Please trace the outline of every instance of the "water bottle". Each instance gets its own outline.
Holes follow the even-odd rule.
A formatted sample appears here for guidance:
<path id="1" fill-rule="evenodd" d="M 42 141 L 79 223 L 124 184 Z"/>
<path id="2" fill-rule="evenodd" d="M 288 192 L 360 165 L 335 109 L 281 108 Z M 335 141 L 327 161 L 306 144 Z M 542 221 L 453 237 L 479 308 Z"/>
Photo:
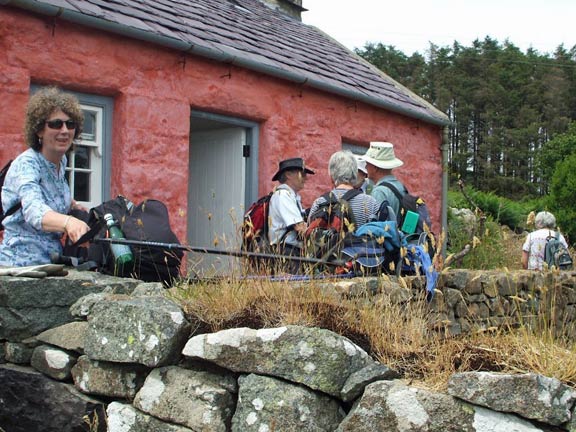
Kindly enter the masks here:
<path id="1" fill-rule="evenodd" d="M 110 243 L 110 247 L 114 256 L 115 264 L 119 266 L 122 266 L 133 261 L 133 255 L 131 250 L 128 245 Z M 115 221 L 113 215 L 108 213 L 103 216 L 107 224 L 109 237 L 112 239 L 125 239 L 123 232 Z"/>

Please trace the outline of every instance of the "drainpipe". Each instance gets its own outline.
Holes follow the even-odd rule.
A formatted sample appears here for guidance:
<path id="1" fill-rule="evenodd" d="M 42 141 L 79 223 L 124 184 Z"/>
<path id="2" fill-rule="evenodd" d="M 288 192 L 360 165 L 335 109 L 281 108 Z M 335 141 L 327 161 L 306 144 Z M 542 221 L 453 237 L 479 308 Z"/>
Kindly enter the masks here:
<path id="1" fill-rule="evenodd" d="M 448 224 L 447 218 L 448 210 L 448 201 L 449 167 L 449 139 L 448 126 L 444 126 L 442 133 L 441 153 L 442 155 L 442 195 L 441 218 L 442 231 L 445 233 L 442 250 L 444 258 L 446 255 Z"/>
<path id="2" fill-rule="evenodd" d="M 0 0 L 0 5 L 6 5 L 28 10 L 51 17 L 55 17 L 78 24 L 136 39 L 207 58 L 223 63 L 235 65 L 261 73 L 293 82 L 302 86 L 306 85 L 316 89 L 381 108 L 435 125 L 444 126 L 449 123 L 448 119 L 409 107 L 402 107 L 396 106 L 391 102 L 367 95 L 359 91 L 344 89 L 328 83 L 323 82 L 304 72 L 294 72 L 284 69 L 281 64 L 266 64 L 255 60 L 231 48 L 224 47 L 220 48 L 214 45 L 201 46 L 169 37 L 152 33 L 152 30 L 143 23 L 141 29 L 111 22 L 104 19 L 85 15 L 77 11 L 60 7 L 44 4 L 34 0 Z"/>

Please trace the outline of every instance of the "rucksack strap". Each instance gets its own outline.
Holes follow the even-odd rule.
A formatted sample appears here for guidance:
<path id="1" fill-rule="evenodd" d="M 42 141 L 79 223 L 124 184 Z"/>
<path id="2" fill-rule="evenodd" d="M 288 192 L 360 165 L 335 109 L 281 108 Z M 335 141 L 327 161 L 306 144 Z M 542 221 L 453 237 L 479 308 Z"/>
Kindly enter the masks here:
<path id="1" fill-rule="evenodd" d="M 394 194 L 398 200 L 400 204 L 402 204 L 402 200 L 404 195 L 400 193 L 398 189 L 391 183 L 387 182 L 377 183 L 378 186 L 381 185 L 386 187 L 390 189 Z M 408 193 L 408 191 L 406 188 L 406 193 Z"/>
<path id="2" fill-rule="evenodd" d="M 356 196 L 361 195 L 359 194 L 365 193 L 361 190 L 353 188 L 349 190 L 345 193 L 339 198 L 333 191 L 328 192 L 322 195 L 322 196 L 328 204 L 336 203 L 340 200 L 344 200 L 344 201 L 348 202 Z"/>
<path id="3" fill-rule="evenodd" d="M 101 219 L 91 227 L 89 231 L 88 231 L 75 242 L 72 246 L 77 246 L 90 241 L 95 237 L 106 224 L 104 220 L 105 219 Z"/>
<path id="4" fill-rule="evenodd" d="M 287 227 L 284 233 L 281 237 L 277 243 L 278 245 L 284 243 L 285 243 L 286 238 L 291 231 L 295 231 L 295 228 L 296 224 L 292 224 Z"/>
<path id="5" fill-rule="evenodd" d="M 348 190 L 340 199 L 344 200 L 348 202 L 355 197 L 364 192 L 360 190 L 355 188 Z"/>
<path id="6" fill-rule="evenodd" d="M 2 220 L 0 220 L 0 222 L 5 218 L 17 212 L 22 206 L 21 202 L 19 202 L 14 205 L 6 212 L 4 214 Z"/>

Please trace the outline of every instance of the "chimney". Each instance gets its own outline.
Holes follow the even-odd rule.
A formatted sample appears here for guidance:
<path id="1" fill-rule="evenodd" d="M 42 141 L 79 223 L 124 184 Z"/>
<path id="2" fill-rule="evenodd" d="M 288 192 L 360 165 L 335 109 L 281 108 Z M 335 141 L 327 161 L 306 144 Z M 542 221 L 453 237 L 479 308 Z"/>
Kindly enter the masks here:
<path id="1" fill-rule="evenodd" d="M 302 0 L 259 0 L 264 3 L 273 9 L 277 10 L 298 20 L 302 22 L 301 13 L 307 10 L 302 5 Z"/>

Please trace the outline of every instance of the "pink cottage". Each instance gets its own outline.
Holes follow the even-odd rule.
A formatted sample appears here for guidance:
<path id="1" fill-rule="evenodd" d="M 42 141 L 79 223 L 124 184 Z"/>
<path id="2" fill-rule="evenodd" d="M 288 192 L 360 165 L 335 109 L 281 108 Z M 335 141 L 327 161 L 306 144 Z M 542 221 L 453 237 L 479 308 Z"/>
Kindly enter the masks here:
<path id="1" fill-rule="evenodd" d="M 179 238 L 193 245 L 236 248 L 236 232 L 245 207 L 273 188 L 272 177 L 280 160 L 300 155 L 317 174 L 310 179 L 302 193 L 305 206 L 331 187 L 326 165 L 331 154 L 345 147 L 362 154 L 371 141 L 393 141 L 397 156 L 406 163 L 396 173 L 412 192 L 425 196 L 436 227 L 445 224 L 446 182 L 443 132 L 450 120 L 441 112 L 315 28 L 301 23 L 302 0 L 109 0 L 0 0 L 0 166 L 25 149 L 22 130 L 25 109 L 30 93 L 39 86 L 56 85 L 79 96 L 87 119 L 82 141 L 71 161 L 69 172 L 75 198 L 90 207 L 121 193 L 136 202 L 146 198 L 160 199 L 169 206 L 171 222 Z"/>

